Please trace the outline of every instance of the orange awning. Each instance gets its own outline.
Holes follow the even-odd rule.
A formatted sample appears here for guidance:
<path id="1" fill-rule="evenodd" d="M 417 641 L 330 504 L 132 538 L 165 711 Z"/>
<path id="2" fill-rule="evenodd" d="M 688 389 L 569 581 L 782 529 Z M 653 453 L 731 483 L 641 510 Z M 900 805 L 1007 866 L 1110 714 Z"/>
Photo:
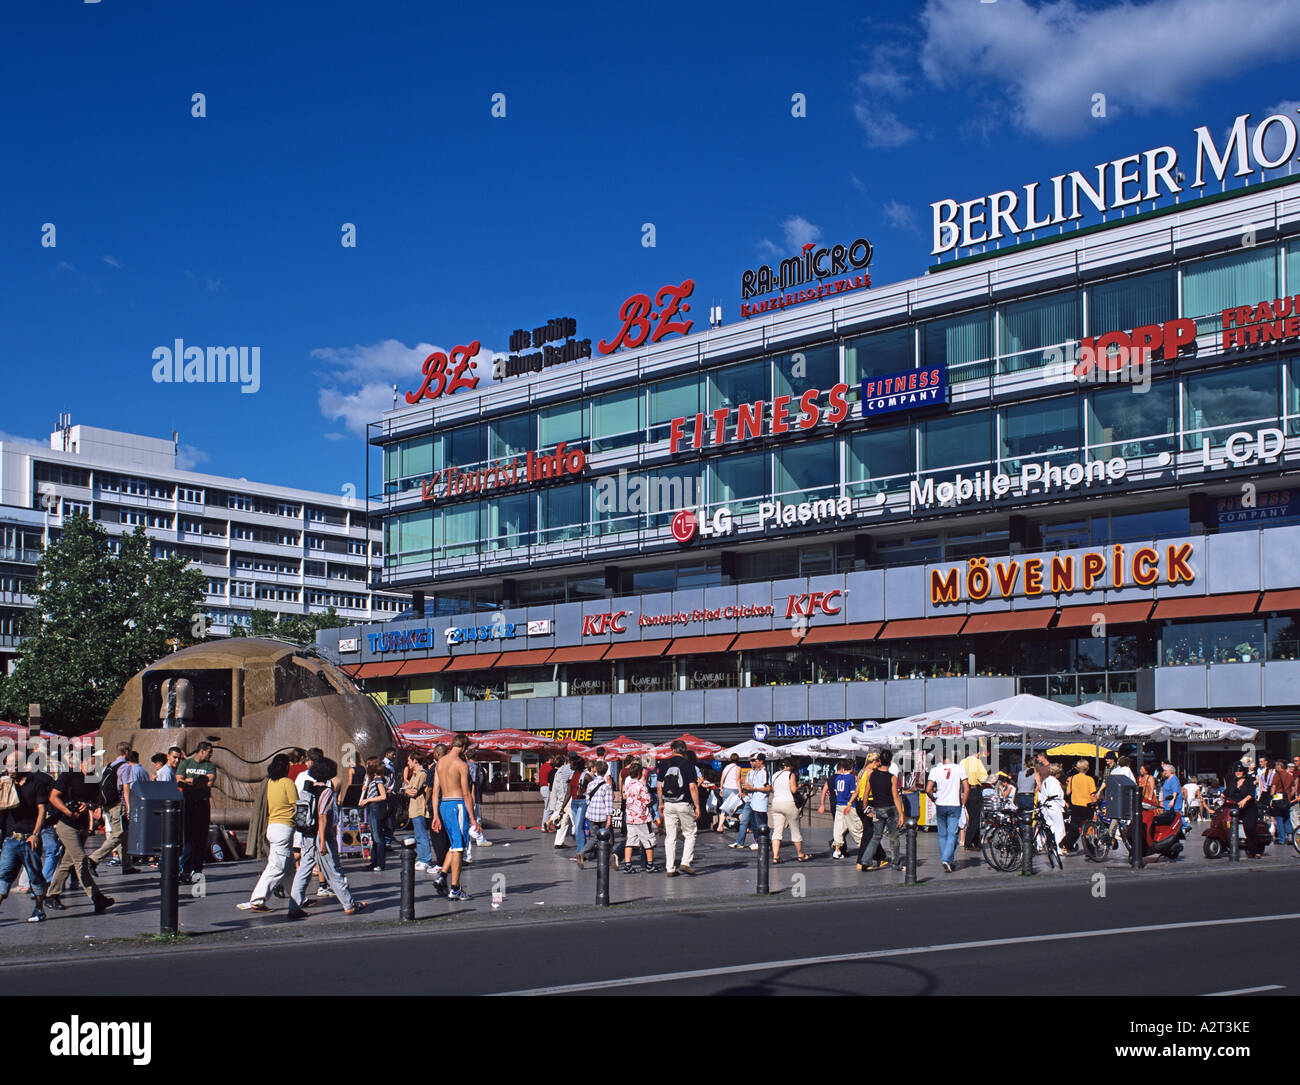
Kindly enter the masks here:
<path id="1" fill-rule="evenodd" d="M 400 673 L 404 676 L 441 672 L 451 660 L 449 656 L 410 660 L 405 662 Z"/>
<path id="2" fill-rule="evenodd" d="M 1300 589 L 1290 589 L 1286 590 L 1266 591 L 1258 608 L 1260 612 L 1300 610 Z"/>
<path id="3" fill-rule="evenodd" d="M 788 648 L 796 646 L 800 643 L 800 638 L 796 638 L 794 627 L 777 630 L 745 633 L 738 635 L 732 645 L 732 650 L 751 650 L 769 648 Z"/>
<path id="4" fill-rule="evenodd" d="M 594 644 L 559 648 L 551 652 L 548 662 L 553 663 L 569 663 L 597 661 L 604 657 L 609 646 L 602 644 Z"/>
<path id="5" fill-rule="evenodd" d="M 838 626 L 821 626 L 811 628 L 802 642 L 806 644 L 841 643 L 874 639 L 884 623 L 878 622 L 867 622 L 865 623 L 854 623 Z"/>
<path id="6" fill-rule="evenodd" d="M 551 649 L 535 649 L 502 653 L 492 666 L 497 667 L 530 666 L 546 663 L 551 653 Z"/>
<path id="7" fill-rule="evenodd" d="M 709 653 L 726 651 L 735 637 L 733 634 L 675 638 L 667 649 L 665 654 L 670 655 Z"/>
<path id="8" fill-rule="evenodd" d="M 1259 596 L 1258 591 L 1218 595 L 1202 596 L 1161 600 L 1157 603 L 1152 619 L 1243 615 L 1254 613 Z"/>
<path id="9" fill-rule="evenodd" d="M 500 653 L 484 653 L 480 654 L 467 654 L 453 657 L 445 670 L 447 672 L 485 669 L 493 667 Z"/>
<path id="10" fill-rule="evenodd" d="M 362 664 L 355 673 L 354 677 L 361 678 L 370 678 L 389 677 L 398 673 L 406 661 L 399 660 L 393 661 L 374 662 Z"/>
<path id="11" fill-rule="evenodd" d="M 1100 620 L 1113 625 L 1145 622 L 1148 618 L 1153 605 L 1151 601 L 1096 603 L 1062 607 L 1056 628 L 1075 628 L 1094 625 Z"/>
<path id="12" fill-rule="evenodd" d="M 1047 606 L 1033 609 L 972 614 L 968 619 L 963 629 L 964 634 L 1004 632 L 1047 628 L 1055 611 L 1055 607 Z"/>
<path id="13" fill-rule="evenodd" d="M 945 636 L 956 636 L 966 620 L 965 615 L 914 619 L 888 621 L 879 635 L 880 640 Z"/>
<path id="14" fill-rule="evenodd" d="M 656 640 L 630 641 L 612 644 L 603 658 L 607 660 L 618 659 L 654 657 L 662 655 L 669 642 L 666 638 Z"/>

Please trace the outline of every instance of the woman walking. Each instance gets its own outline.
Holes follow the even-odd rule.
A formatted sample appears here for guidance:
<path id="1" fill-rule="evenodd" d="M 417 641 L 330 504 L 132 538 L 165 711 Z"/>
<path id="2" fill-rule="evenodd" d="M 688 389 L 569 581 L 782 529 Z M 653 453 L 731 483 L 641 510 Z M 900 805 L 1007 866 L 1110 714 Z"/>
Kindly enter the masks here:
<path id="1" fill-rule="evenodd" d="M 793 759 L 787 758 L 781 762 L 781 769 L 773 776 L 771 809 L 773 862 L 780 863 L 780 849 L 784 830 L 788 825 L 799 863 L 806 861 L 812 857 L 803 851 L 801 834 L 798 824 L 799 811 L 795 801 L 797 789 L 797 779 L 794 772 L 795 766 Z"/>
<path id="2" fill-rule="evenodd" d="M 721 775 L 718 816 L 715 830 L 719 835 L 726 831 L 725 821 L 731 811 L 726 809 L 728 803 L 733 797 L 738 799 L 740 794 L 740 774 L 739 755 L 732 753 Z"/>
<path id="3" fill-rule="evenodd" d="M 266 796 L 268 816 L 266 835 L 270 850 L 266 866 L 248 901 L 239 903 L 236 908 L 244 911 L 267 912 L 272 911 L 265 903 L 267 894 L 281 882 L 290 861 L 294 834 L 294 813 L 298 795 L 297 789 L 289 774 L 291 762 L 287 754 L 277 754 L 271 760 L 267 770 L 268 783 Z"/>
<path id="4" fill-rule="evenodd" d="M 386 857 L 384 841 L 386 828 L 386 813 L 388 802 L 388 792 L 384 780 L 385 768 L 378 757 L 370 757 L 365 763 L 365 775 L 362 794 L 359 805 L 365 809 L 372 840 L 372 861 L 367 871 L 384 871 Z"/>
<path id="5" fill-rule="evenodd" d="M 583 853 L 586 847 L 586 837 L 585 824 L 588 801 L 587 790 L 593 778 L 587 763 L 578 755 L 574 755 L 571 761 L 573 772 L 570 783 L 569 794 L 569 810 L 574 830 L 576 855 L 570 858 L 583 866 Z"/>

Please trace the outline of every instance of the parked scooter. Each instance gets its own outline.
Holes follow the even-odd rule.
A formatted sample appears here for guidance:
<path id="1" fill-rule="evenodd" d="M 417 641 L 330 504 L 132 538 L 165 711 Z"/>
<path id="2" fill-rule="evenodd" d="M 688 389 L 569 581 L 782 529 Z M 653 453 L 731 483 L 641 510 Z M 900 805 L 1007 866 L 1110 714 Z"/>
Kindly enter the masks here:
<path id="1" fill-rule="evenodd" d="M 1221 857 L 1230 850 L 1231 828 L 1231 806 L 1223 806 L 1214 813 L 1209 824 L 1203 832 L 1203 850 L 1206 858 L 1213 859 Z M 1260 819 L 1257 823 L 1256 830 L 1257 838 L 1261 855 L 1271 839 L 1265 819 Z M 1241 847 L 1245 850 L 1244 836 Z"/>
<path id="2" fill-rule="evenodd" d="M 1155 819 L 1162 812 L 1159 806 L 1144 805 L 1142 819 L 1144 830 L 1143 856 L 1163 856 L 1172 861 L 1177 859 L 1183 850 L 1182 842 L 1185 836 L 1185 827 L 1182 813 L 1175 812 L 1171 821 L 1167 823 L 1158 824 Z"/>

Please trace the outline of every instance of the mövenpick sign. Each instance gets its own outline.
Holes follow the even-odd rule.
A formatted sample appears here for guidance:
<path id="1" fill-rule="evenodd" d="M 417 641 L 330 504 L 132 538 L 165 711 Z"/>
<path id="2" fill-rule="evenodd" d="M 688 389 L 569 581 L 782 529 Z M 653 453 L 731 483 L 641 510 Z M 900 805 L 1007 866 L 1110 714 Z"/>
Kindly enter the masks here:
<path id="1" fill-rule="evenodd" d="M 1025 185 L 1022 190 L 1005 190 L 969 201 L 945 199 L 933 203 L 933 256 L 1081 219 L 1083 203 L 1100 212 L 1120 209 L 1184 191 L 1178 174 L 1179 152 L 1166 145 L 1097 165 L 1086 171 L 1077 170 L 1049 178 L 1049 189 L 1040 193 L 1040 181 Z M 1195 129 L 1196 144 L 1192 191 L 1207 185 L 1207 168 L 1217 182 L 1224 182 L 1229 166 L 1235 164 L 1233 177 L 1245 177 L 1260 169 L 1276 169 L 1285 165 L 1296 152 L 1298 135 L 1295 118 L 1282 113 L 1268 116 L 1249 133 L 1250 113 L 1237 116 L 1220 152 L 1208 125 Z M 1270 132 L 1280 133 L 1282 144 L 1274 158 L 1266 155 L 1265 144 Z"/>

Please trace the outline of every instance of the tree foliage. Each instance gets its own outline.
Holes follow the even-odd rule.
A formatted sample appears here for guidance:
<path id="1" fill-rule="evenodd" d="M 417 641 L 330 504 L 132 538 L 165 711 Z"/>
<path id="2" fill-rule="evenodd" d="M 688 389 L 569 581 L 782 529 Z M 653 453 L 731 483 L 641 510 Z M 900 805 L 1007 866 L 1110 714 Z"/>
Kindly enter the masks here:
<path id="1" fill-rule="evenodd" d="M 12 675 L 5 681 L 1 704 L 11 719 L 25 719 L 28 703 L 40 703 L 44 728 L 53 732 L 74 736 L 97 728 L 130 677 L 160 657 L 197 642 L 203 633 L 202 602 L 207 578 L 181 558 L 155 559 L 143 527 L 121 537 L 118 554 L 111 554 L 107 532 L 82 513 L 67 520 L 61 537 L 46 548 L 38 562 L 32 590 L 36 606 L 24 619 L 19 659 Z"/>
<path id="2" fill-rule="evenodd" d="M 301 646 L 314 644 L 317 631 L 322 629 L 337 628 L 345 624 L 332 605 L 325 612 L 300 615 L 281 614 L 261 609 L 253 609 L 248 626 L 234 626 L 231 636 L 266 637 L 288 641 Z"/>

